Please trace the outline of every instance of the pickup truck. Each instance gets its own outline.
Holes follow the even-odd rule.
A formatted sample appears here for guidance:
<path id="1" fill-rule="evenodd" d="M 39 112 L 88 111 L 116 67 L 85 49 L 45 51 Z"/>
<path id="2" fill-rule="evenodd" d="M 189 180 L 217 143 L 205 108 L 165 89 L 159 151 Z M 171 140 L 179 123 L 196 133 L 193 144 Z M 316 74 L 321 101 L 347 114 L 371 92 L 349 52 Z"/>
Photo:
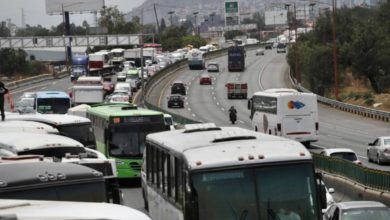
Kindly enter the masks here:
<path id="1" fill-rule="evenodd" d="M 248 88 L 247 83 L 228 83 L 226 84 L 227 90 L 227 98 L 230 99 L 236 98 L 243 99 L 247 99 L 247 94 Z"/>

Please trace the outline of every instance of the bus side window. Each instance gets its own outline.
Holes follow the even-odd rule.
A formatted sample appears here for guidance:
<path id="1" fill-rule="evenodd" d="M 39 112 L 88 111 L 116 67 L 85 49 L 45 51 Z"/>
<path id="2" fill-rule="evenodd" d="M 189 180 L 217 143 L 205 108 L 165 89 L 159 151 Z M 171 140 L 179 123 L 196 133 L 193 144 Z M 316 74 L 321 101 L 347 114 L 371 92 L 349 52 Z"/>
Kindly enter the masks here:
<path id="1" fill-rule="evenodd" d="M 170 180 L 171 190 L 170 188 L 172 199 L 173 197 L 176 201 L 176 177 L 175 166 L 175 162 L 176 160 L 174 156 L 170 156 L 170 171 L 171 177 L 170 175 Z"/>

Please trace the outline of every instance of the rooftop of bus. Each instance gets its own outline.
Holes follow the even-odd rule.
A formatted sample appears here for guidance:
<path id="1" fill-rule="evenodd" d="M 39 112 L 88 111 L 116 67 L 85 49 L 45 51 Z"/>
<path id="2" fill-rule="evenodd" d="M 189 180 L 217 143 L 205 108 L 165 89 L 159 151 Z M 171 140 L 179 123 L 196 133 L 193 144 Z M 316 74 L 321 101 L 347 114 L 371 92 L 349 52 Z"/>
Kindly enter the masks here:
<path id="1" fill-rule="evenodd" d="M 20 132 L 16 132 L 14 133 L 0 133 L 0 148 L 4 148 L 11 151 L 15 153 L 24 151 L 28 151 L 36 149 L 50 148 L 61 147 L 69 147 L 84 148 L 83 144 L 77 141 L 67 137 L 53 134 L 30 133 L 26 132 L 23 133 L 23 138 L 20 138 Z"/>
<path id="2" fill-rule="evenodd" d="M 260 133 L 237 127 L 222 127 L 209 130 L 203 130 L 192 132 L 186 132 L 186 129 L 182 129 L 173 131 L 155 133 L 147 136 L 147 141 L 163 147 L 170 151 L 185 155 L 191 170 L 225 166 L 228 165 L 238 165 L 275 162 L 280 161 L 291 161 L 310 160 L 311 156 L 309 152 L 301 143 L 280 137 L 273 136 Z"/>
<path id="3" fill-rule="evenodd" d="M 18 114 L 10 114 L 8 115 L 7 116 L 7 121 L 12 120 L 30 121 L 34 121 L 43 123 L 55 126 L 63 125 L 78 124 L 90 123 L 90 119 L 82 117 L 73 115 L 55 114 L 26 114 L 22 115 Z"/>
<path id="4" fill-rule="evenodd" d="M 69 96 L 66 92 L 60 91 L 39 91 L 37 92 L 36 93 L 36 98 L 64 98 L 68 98 L 69 100 Z"/>
<path id="5" fill-rule="evenodd" d="M 260 91 L 253 93 L 253 96 L 264 96 L 275 97 L 296 95 L 311 96 L 316 96 L 316 95 L 312 93 L 300 92 L 296 90 L 292 89 L 270 89 L 268 90 Z"/>
<path id="6" fill-rule="evenodd" d="M 146 116 L 159 115 L 163 115 L 163 113 L 156 111 L 151 110 L 137 107 L 137 106 L 131 104 L 123 103 L 111 103 L 109 104 L 100 104 L 93 106 L 89 109 L 86 111 L 90 114 L 98 115 L 107 119 L 110 117 L 117 117 L 136 116 Z"/>

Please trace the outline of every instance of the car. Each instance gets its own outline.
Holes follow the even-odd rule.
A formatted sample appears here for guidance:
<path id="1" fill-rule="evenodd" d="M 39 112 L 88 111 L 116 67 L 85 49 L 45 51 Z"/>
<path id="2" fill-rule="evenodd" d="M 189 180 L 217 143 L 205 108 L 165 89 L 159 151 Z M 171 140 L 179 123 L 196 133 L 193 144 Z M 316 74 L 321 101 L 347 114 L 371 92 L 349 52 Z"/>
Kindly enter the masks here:
<path id="1" fill-rule="evenodd" d="M 129 83 L 125 82 L 119 82 L 117 83 L 116 84 L 114 89 L 114 93 L 117 92 L 127 92 L 130 97 L 132 93 L 131 88 Z"/>
<path id="2" fill-rule="evenodd" d="M 286 53 L 286 44 L 280 43 L 279 44 L 278 43 L 276 47 L 277 49 L 277 53 Z"/>
<path id="3" fill-rule="evenodd" d="M 177 94 L 173 94 L 167 98 L 168 100 L 167 104 L 168 108 L 174 108 L 172 107 L 180 108 L 184 108 L 184 97 L 181 95 Z"/>
<path id="4" fill-rule="evenodd" d="M 361 161 L 358 158 L 355 152 L 352 150 L 348 148 L 329 148 L 327 149 L 323 149 L 320 153 L 320 154 L 325 156 L 334 157 L 342 159 L 353 162 L 354 163 L 360 165 L 362 165 Z"/>
<path id="5" fill-rule="evenodd" d="M 185 84 L 181 81 L 174 81 L 171 86 L 171 94 L 175 94 L 186 95 L 186 89 Z"/>
<path id="6" fill-rule="evenodd" d="M 209 62 L 207 67 L 207 71 L 210 72 L 219 72 L 219 64 L 215 62 Z"/>
<path id="7" fill-rule="evenodd" d="M 212 79 L 210 75 L 206 74 L 202 74 L 200 77 L 200 85 L 211 85 L 212 83 Z"/>
<path id="8" fill-rule="evenodd" d="M 367 157 L 369 162 L 375 161 L 376 163 L 381 164 L 385 162 L 390 162 L 390 136 L 381 136 L 376 139 L 371 143 L 368 144 L 367 155 Z"/>
<path id="9" fill-rule="evenodd" d="M 29 98 L 23 97 L 25 98 L 21 98 L 18 102 L 17 101 L 15 107 L 15 111 L 20 113 L 21 114 L 35 113 L 35 98 Z"/>
<path id="10" fill-rule="evenodd" d="M 260 48 L 256 49 L 256 56 L 260 55 L 264 55 L 264 48 Z"/>
<path id="11" fill-rule="evenodd" d="M 265 50 L 272 50 L 273 44 L 274 43 L 266 43 L 265 48 Z"/>
<path id="12" fill-rule="evenodd" d="M 390 209 L 385 205 L 379 202 L 375 201 L 349 201 L 347 202 L 343 202 L 335 203 L 329 207 L 323 216 L 323 220 L 369 220 L 367 219 L 374 220 L 386 220 L 390 219 Z"/>
<path id="13" fill-rule="evenodd" d="M 113 93 L 106 98 L 106 102 L 111 103 L 128 103 L 132 101 L 131 96 L 129 96 L 127 91 L 118 91 Z"/>
<path id="14" fill-rule="evenodd" d="M 335 203 L 335 201 L 332 195 L 335 191 L 334 188 L 328 188 L 322 180 L 321 182 L 321 186 L 322 184 L 325 188 L 326 194 L 326 199 L 327 207 L 324 209 L 322 209 L 322 213 L 324 213 L 328 210 L 331 205 Z"/>

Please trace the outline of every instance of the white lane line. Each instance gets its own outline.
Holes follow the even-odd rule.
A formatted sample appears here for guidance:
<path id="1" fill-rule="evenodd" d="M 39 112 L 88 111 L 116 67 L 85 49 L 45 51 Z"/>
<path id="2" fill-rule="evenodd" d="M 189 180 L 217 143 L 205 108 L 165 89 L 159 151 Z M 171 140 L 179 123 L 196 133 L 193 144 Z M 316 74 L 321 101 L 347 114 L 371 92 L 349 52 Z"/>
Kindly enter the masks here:
<path id="1" fill-rule="evenodd" d="M 223 108 L 220 109 L 223 111 L 225 111 L 225 109 Z"/>
<path id="2" fill-rule="evenodd" d="M 213 99 L 216 100 L 216 97 L 214 95 Z"/>
<path id="3" fill-rule="evenodd" d="M 191 115 L 194 117 L 196 117 L 196 115 L 194 114 Z"/>
<path id="4" fill-rule="evenodd" d="M 242 123 L 240 124 L 245 124 L 245 122 L 241 120 L 238 120 L 238 122 Z"/>
<path id="5" fill-rule="evenodd" d="M 44 86 L 46 87 L 42 87 L 41 89 L 46 89 L 48 87 Z"/>
<path id="6" fill-rule="evenodd" d="M 343 139 L 343 137 L 339 136 L 331 135 L 327 135 L 328 137 L 333 138 L 339 139 Z"/>
<path id="7" fill-rule="evenodd" d="M 368 158 L 363 156 L 358 155 L 359 158 L 362 158 L 368 160 Z"/>
<path id="8" fill-rule="evenodd" d="M 216 93 L 214 92 L 210 93 L 213 95 Z"/>
<path id="9" fill-rule="evenodd" d="M 55 80 L 52 84 L 52 85 L 56 85 L 57 83 Z"/>
<path id="10" fill-rule="evenodd" d="M 216 105 L 219 105 L 219 102 L 217 102 Z"/>

